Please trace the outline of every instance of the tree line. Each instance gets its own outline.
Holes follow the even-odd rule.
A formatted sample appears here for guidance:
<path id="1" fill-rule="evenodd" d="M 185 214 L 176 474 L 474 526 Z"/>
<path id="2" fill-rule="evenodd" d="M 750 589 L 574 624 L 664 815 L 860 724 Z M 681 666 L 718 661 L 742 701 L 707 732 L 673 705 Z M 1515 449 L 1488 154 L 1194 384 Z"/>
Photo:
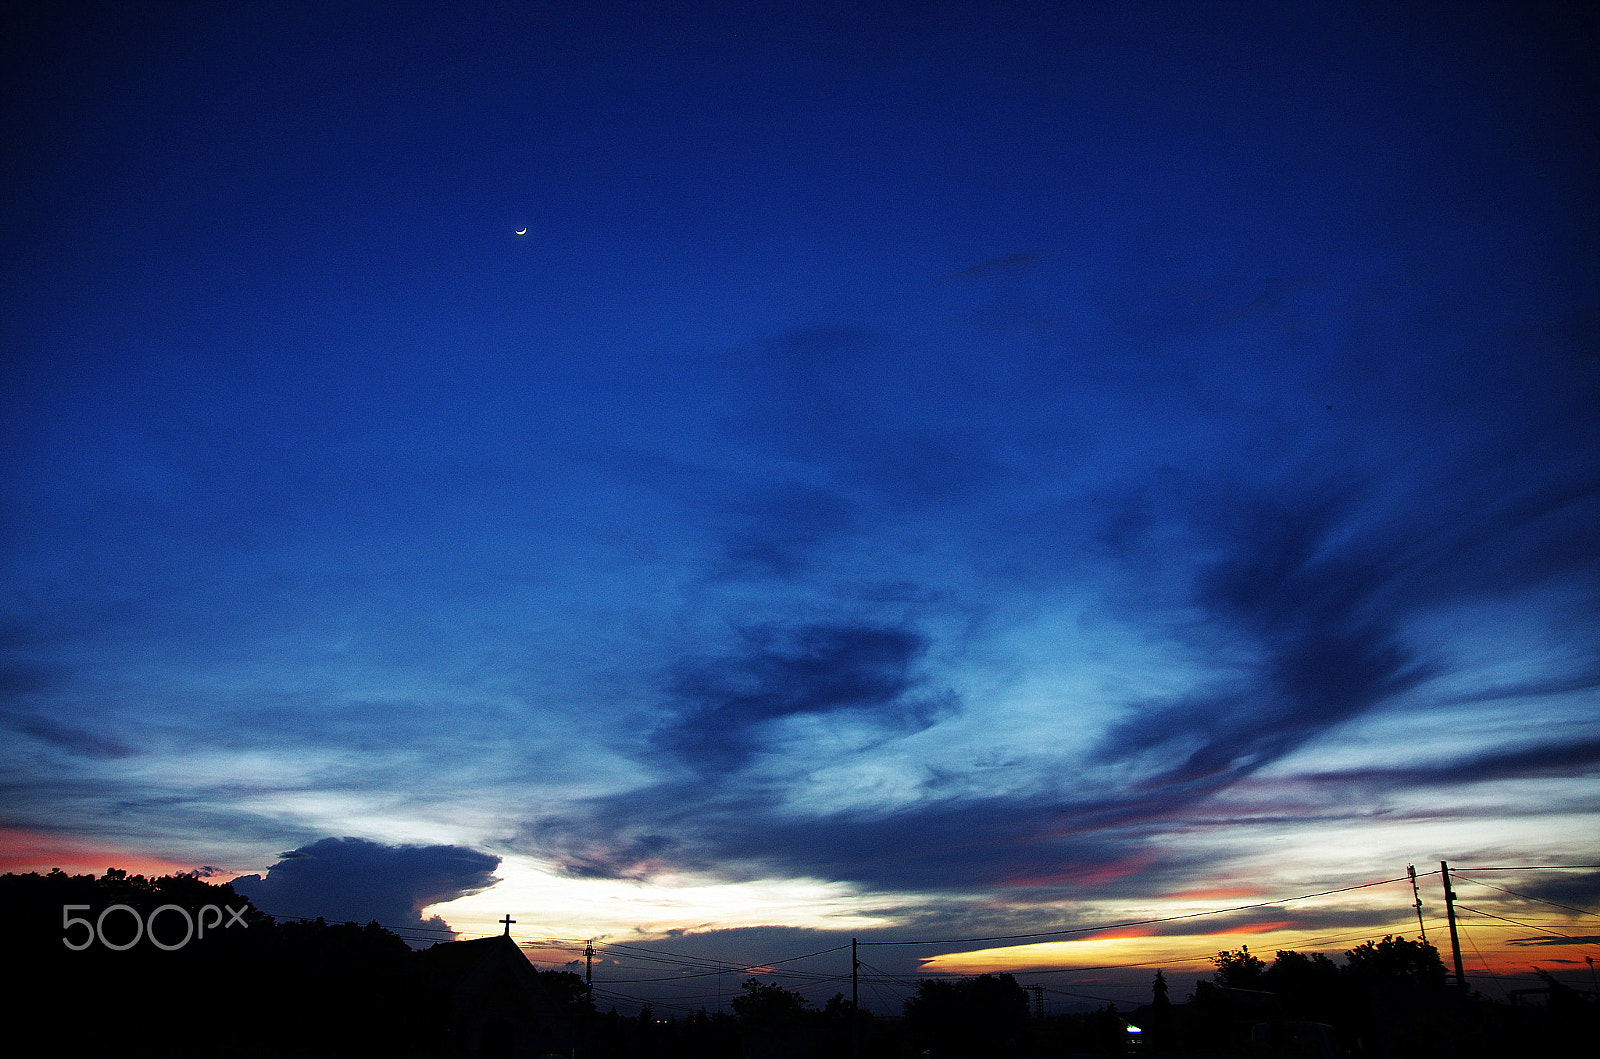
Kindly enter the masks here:
<path id="1" fill-rule="evenodd" d="M 1210 975 L 1180 1004 L 1172 1000 L 1164 971 L 1155 972 L 1149 1003 L 1123 1012 L 1111 1003 L 1093 1011 L 1036 1017 L 1027 991 L 1008 973 L 919 981 L 897 1017 L 874 1017 L 838 994 L 816 1008 L 801 994 L 755 976 L 746 980 L 727 1013 L 698 1010 L 682 1017 L 598 1012 L 582 976 L 560 971 L 538 972 L 545 991 L 581 1021 L 581 1059 L 994 1059 L 1127 1054 L 1130 1026 L 1138 1026 L 1139 1050 L 1151 1055 L 1251 1055 L 1254 1027 L 1306 1023 L 1327 1025 L 1340 1053 L 1353 1056 L 1464 1057 L 1566 1052 L 1600 1032 L 1596 1001 L 1546 976 L 1542 1006 L 1517 1008 L 1466 992 L 1451 981 L 1434 946 L 1392 935 L 1346 950 L 1342 964 L 1322 953 L 1278 952 L 1270 963 L 1243 948 L 1218 952 Z M 447 1056 L 448 984 L 429 978 L 427 963 L 402 938 L 377 924 L 275 921 L 231 888 L 186 875 L 147 878 L 111 868 L 104 876 L 0 875 L 0 902 L 12 941 L 15 1010 L 44 1030 L 47 1048 L 58 1054 L 293 1056 Z"/>

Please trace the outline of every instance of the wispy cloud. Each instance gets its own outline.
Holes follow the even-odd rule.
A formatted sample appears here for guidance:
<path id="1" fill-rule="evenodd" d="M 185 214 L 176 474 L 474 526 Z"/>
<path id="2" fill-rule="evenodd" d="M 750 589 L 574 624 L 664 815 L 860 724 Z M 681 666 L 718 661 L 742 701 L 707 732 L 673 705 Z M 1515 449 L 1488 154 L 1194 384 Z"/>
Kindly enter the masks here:
<path id="1" fill-rule="evenodd" d="M 129 757 L 139 753 L 138 749 L 120 740 L 58 723 L 48 718 L 23 716 L 8 719 L 6 723 L 17 731 L 75 755 L 98 759 L 113 759 Z"/>
<path id="2" fill-rule="evenodd" d="M 656 744 L 695 770 L 719 775 L 745 766 L 751 756 L 779 741 L 774 723 L 793 717 L 849 717 L 888 731 L 900 732 L 932 722 L 940 704 L 913 696 L 920 682 L 913 668 L 927 645 L 924 636 L 904 627 L 841 624 L 794 626 L 767 625 L 740 630 L 731 653 L 684 662 L 673 676 L 668 691 L 672 719 L 656 733 Z"/>

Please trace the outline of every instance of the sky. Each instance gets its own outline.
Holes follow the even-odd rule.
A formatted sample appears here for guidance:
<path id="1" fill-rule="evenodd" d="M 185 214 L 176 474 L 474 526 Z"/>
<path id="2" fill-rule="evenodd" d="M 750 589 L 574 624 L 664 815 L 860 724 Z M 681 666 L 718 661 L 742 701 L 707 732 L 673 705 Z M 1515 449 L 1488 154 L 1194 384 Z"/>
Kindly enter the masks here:
<path id="1" fill-rule="evenodd" d="M 539 961 L 571 967 L 594 938 L 602 1003 L 718 1007 L 753 967 L 819 999 L 843 989 L 855 937 L 882 1014 L 920 973 L 1008 970 L 1070 998 L 1148 999 L 1152 967 L 1172 971 L 1179 997 L 1219 949 L 1341 951 L 1391 932 L 1446 944 L 1439 861 L 1458 867 L 1465 957 L 1482 988 L 1537 965 L 1587 983 L 1600 937 L 1600 209 L 1600 20 L 1582 3 L 741 3 L 23 4 L 6 16 L 3 379 L 0 389 L 0 862 L 7 871 L 204 870 L 276 914 L 380 920 L 417 941 L 511 930 Z"/>

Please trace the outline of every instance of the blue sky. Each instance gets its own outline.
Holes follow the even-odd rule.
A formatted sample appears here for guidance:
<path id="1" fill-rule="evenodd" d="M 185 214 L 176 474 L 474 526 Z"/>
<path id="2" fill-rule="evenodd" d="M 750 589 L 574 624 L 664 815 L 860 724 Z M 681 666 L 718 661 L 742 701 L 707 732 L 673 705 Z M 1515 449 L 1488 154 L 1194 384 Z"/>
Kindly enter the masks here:
<path id="1" fill-rule="evenodd" d="M 1138 910 L 1225 906 L 1393 878 L 1408 864 L 1594 864 L 1600 758 L 1600 458 L 1595 19 L 1579 4 L 956 4 L 68 5 L 21 16 L 8 45 L 5 364 L 0 817 L 19 870 L 82 851 L 249 876 L 309 912 L 487 929 L 508 911 L 543 937 L 668 939 L 711 960 L 760 939 L 791 954 L 840 937 L 988 937 L 1145 918 Z M 1409 885 L 1376 903 L 1303 914 L 1292 940 L 1406 925 Z M 1566 875 L 1566 901 L 1593 907 L 1595 877 Z"/>

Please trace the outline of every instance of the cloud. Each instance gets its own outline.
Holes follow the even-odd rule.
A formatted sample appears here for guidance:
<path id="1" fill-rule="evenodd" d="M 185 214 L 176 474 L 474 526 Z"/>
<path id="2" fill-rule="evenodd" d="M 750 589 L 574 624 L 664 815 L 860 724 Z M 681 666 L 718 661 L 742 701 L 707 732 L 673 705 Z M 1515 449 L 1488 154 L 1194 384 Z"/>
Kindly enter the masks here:
<path id="1" fill-rule="evenodd" d="M 1004 574 L 981 599 L 913 562 L 892 574 L 947 594 L 973 625 L 1013 597 L 1046 601 L 1064 562 L 1095 567 L 1098 614 L 1183 661 L 1162 675 L 1171 692 L 1082 704 L 1063 694 L 1049 732 L 1080 730 L 1093 748 L 1008 766 L 1005 776 L 979 775 L 949 755 L 928 755 L 941 701 L 929 673 L 962 673 L 961 623 L 911 625 L 793 618 L 744 627 L 728 650 L 686 658 L 663 686 L 666 719 L 654 730 L 648 766 L 669 766 L 636 789 L 578 802 L 528 823 L 519 839 L 578 876 L 640 878 L 675 869 L 741 877 L 784 873 L 922 893 L 1002 891 L 1019 906 L 1053 886 L 1101 896 L 1157 891 L 1209 866 L 1150 840 L 1194 820 L 1207 799 L 1376 711 L 1424 709 L 1500 696 L 1576 694 L 1594 686 L 1597 658 L 1583 643 L 1514 672 L 1466 655 L 1475 641 L 1423 635 L 1439 616 L 1472 624 L 1484 603 L 1576 630 L 1594 626 L 1600 554 L 1593 531 L 1599 498 L 1581 420 L 1557 406 L 1539 420 L 1548 436 L 1530 436 L 1508 411 L 1485 407 L 1480 430 L 1459 432 L 1397 471 L 1392 451 L 1373 457 L 1321 418 L 1308 426 L 1270 425 L 1282 448 L 1261 456 L 1257 433 L 1207 435 L 1212 446 L 1145 466 L 1116 463 L 1090 514 L 1069 474 L 1039 476 L 1038 492 L 1000 493 L 1010 481 L 987 473 L 993 439 L 968 421 L 951 458 L 937 445 L 910 443 L 897 407 L 861 396 L 851 373 L 893 367 L 902 345 L 884 329 L 781 335 L 761 349 L 794 386 L 768 403 L 756 432 L 782 424 L 788 445 L 829 487 L 768 494 L 746 488 L 742 527 L 723 537 L 747 574 L 820 577 L 837 557 L 910 510 L 899 499 L 958 504 L 974 490 L 923 488 L 918 475 L 885 470 L 903 452 L 910 466 L 985 486 L 1001 506 L 1018 501 L 1061 514 L 1048 548 L 1024 549 L 1039 520 L 962 509 L 995 531 L 961 541 L 962 557 Z M 1397 788 L 1509 776 L 1568 777 L 1590 769 L 1593 745 L 1580 737 L 1401 768 L 1340 772 L 1332 781 Z M 895 772 L 893 797 L 804 795 L 819 786 L 820 754 L 797 735 L 870 725 L 893 753 L 857 754 L 862 744 L 839 742 L 833 776 L 856 766 Z M 1436 413 L 1407 379 L 1373 393 L 1363 414 L 1419 422 Z M 1005 689 L 961 690 L 966 719 L 1005 708 Z M 936 438 L 945 436 L 928 391 L 910 391 Z M 1538 402 L 1529 379 L 1512 395 L 1521 406 Z M 871 458 L 853 451 L 846 438 L 872 439 Z M 1325 820 L 1372 811 L 1342 803 Z M 1272 822 L 1252 814 L 1240 826 Z"/>
<path id="2" fill-rule="evenodd" d="M 364 923 L 375 920 L 389 928 L 424 927 L 447 930 L 449 925 L 436 915 L 424 920 L 420 913 L 427 906 L 480 892 L 500 881 L 492 874 L 500 858 L 459 846 L 386 845 L 358 838 L 329 838 L 280 854 L 281 859 L 265 875 L 245 875 L 232 881 L 235 888 L 268 914 Z"/>
<path id="3" fill-rule="evenodd" d="M 669 870 L 712 874 L 725 878 L 804 877 L 850 882 L 876 891 L 981 894 L 1005 890 L 1008 902 L 1027 904 L 1033 895 L 1059 895 L 1064 885 L 1081 898 L 1147 891 L 1183 878 L 1195 865 L 1185 854 L 1149 847 L 1150 827 L 1192 803 L 1165 793 L 1065 800 L 1033 794 L 987 795 L 961 794 L 906 806 L 808 814 L 784 810 L 781 787 L 743 776 L 719 787 L 699 780 L 659 784 L 622 794 L 579 802 L 528 827 L 521 837 L 531 852 L 554 859 L 570 876 L 643 879 Z"/>
<path id="4" fill-rule="evenodd" d="M 1547 913 L 1553 908 L 1588 916 L 1596 915 L 1595 909 L 1600 908 L 1600 871 L 1575 869 L 1543 872 L 1522 877 L 1518 874 L 1501 877 L 1489 871 L 1451 865 L 1459 882 L 1470 884 L 1477 883 L 1480 872 L 1498 881 L 1487 885 L 1499 892 L 1494 899 L 1503 902 L 1507 896 L 1523 902 L 1528 913 Z M 1474 890 L 1481 901 L 1483 892 Z"/>
<path id="5" fill-rule="evenodd" d="M 8 720 L 7 724 L 18 731 L 79 756 L 100 759 L 117 759 L 137 755 L 139 751 L 123 742 L 56 722 L 45 717 L 22 717 Z"/>
<path id="6" fill-rule="evenodd" d="M 907 628 L 882 625 L 831 623 L 792 625 L 773 623 L 742 629 L 732 650 L 723 655 L 691 660 L 679 666 L 667 690 L 673 705 L 673 718 L 656 733 L 656 745 L 700 773 L 720 774 L 736 771 L 774 740 L 777 723 L 795 717 L 848 717 L 886 730 L 903 731 L 927 724 L 935 707 L 932 697 L 918 699 L 911 694 L 920 684 L 912 668 L 927 646 L 925 637 Z"/>
<path id="7" fill-rule="evenodd" d="M 43 716 L 31 703 L 44 701 L 68 681 L 63 667 L 26 660 L 0 662 L 0 725 L 77 756 L 105 760 L 128 757 L 140 753 L 137 749 L 120 740 Z M 0 650 L 8 653 L 34 647 L 45 639 L 42 635 L 0 623 Z M 84 711 L 78 711 L 79 720 L 84 716 Z"/>
<path id="8" fill-rule="evenodd" d="M 1311 773 L 1296 778 L 1307 781 L 1347 786 L 1358 784 L 1391 788 L 1419 786 L 1443 786 L 1511 779 L 1546 778 L 1573 778 L 1592 774 L 1600 769 L 1600 739 L 1584 738 L 1567 741 L 1547 742 L 1512 750 L 1495 751 L 1463 756 L 1450 761 L 1406 767 L 1351 769 Z"/>
<path id="9" fill-rule="evenodd" d="M 1208 635 L 1220 634 L 1216 647 L 1232 656 L 1234 675 L 1182 696 L 1138 704 L 1130 718 L 1108 730 L 1096 754 L 1102 762 L 1142 755 L 1166 763 L 1150 782 L 1162 784 L 1224 783 L 1242 777 L 1298 748 L 1314 735 L 1357 716 L 1426 679 L 1432 671 L 1401 638 L 1396 609 L 1385 598 L 1399 562 L 1389 544 L 1348 543 L 1350 523 L 1358 509 L 1354 495 L 1343 491 L 1252 502 L 1237 495 L 1226 512 L 1201 511 L 1205 537 L 1216 558 L 1200 571 L 1194 593 Z"/>
<path id="10" fill-rule="evenodd" d="M 1442 462 L 1406 486 L 1429 496 L 1430 503 L 1398 506 L 1349 470 L 1263 488 L 1201 478 L 1166 483 L 1174 494 L 1158 502 L 1141 492 L 1130 504 L 1133 516 L 1111 512 L 1119 558 L 1155 566 L 1175 532 L 1206 558 L 1191 574 L 1189 594 L 1196 617 L 1174 629 L 1217 675 L 1184 693 L 1135 703 L 1130 716 L 1107 732 L 1097 752 L 1102 763 L 1140 755 L 1160 764 L 1151 783 L 1231 782 L 1286 756 L 1316 736 L 1420 689 L 1459 700 L 1463 693 L 1432 683 L 1447 675 L 1460 686 L 1466 665 L 1415 634 L 1417 620 L 1484 600 L 1537 606 L 1543 587 L 1562 577 L 1575 589 L 1563 598 L 1558 620 L 1582 626 L 1600 618 L 1600 551 L 1592 532 L 1597 496 L 1592 471 L 1564 458 L 1551 464 L 1516 440 L 1502 439 L 1497 455 Z M 1579 691 L 1593 685 L 1600 659 L 1590 646 L 1514 681 L 1499 680 L 1470 695 L 1473 699 Z"/>
<path id="11" fill-rule="evenodd" d="M 942 278 L 939 282 L 968 278 L 994 272 L 1017 269 L 1034 263 L 1038 257 L 1037 253 L 1019 252 L 1004 255 L 984 261 Z"/>
<path id="12" fill-rule="evenodd" d="M 1506 944 L 1516 946 L 1568 946 L 1584 944 L 1600 944 L 1600 935 L 1589 935 L 1571 936 L 1563 935 L 1555 937 L 1540 937 L 1507 939 Z"/>

